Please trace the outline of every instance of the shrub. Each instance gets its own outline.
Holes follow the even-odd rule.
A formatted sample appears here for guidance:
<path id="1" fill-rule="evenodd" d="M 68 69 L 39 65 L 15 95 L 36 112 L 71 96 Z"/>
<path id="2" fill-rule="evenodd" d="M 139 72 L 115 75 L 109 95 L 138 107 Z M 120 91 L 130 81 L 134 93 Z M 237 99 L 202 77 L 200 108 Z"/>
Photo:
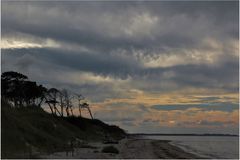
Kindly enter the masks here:
<path id="1" fill-rule="evenodd" d="M 103 148 L 102 151 L 104 153 L 113 153 L 118 154 L 119 153 L 118 149 L 113 146 L 107 146 Z"/>
<path id="2" fill-rule="evenodd" d="M 84 148 L 97 149 L 97 147 L 86 144 L 84 144 L 80 146 L 80 148 Z"/>

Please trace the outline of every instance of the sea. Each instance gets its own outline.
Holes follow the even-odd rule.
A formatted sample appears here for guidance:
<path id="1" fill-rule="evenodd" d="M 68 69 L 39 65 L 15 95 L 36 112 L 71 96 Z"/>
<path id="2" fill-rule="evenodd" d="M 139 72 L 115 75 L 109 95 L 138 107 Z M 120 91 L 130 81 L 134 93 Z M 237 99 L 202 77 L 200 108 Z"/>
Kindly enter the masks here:
<path id="1" fill-rule="evenodd" d="M 192 153 L 196 155 L 200 156 L 204 158 L 217 159 L 239 159 L 239 137 L 233 136 L 169 136 L 163 135 L 165 136 L 159 135 L 146 135 L 143 137 L 147 139 L 164 140 L 171 140 L 170 144 L 171 144 L 180 148 L 189 153 Z"/>

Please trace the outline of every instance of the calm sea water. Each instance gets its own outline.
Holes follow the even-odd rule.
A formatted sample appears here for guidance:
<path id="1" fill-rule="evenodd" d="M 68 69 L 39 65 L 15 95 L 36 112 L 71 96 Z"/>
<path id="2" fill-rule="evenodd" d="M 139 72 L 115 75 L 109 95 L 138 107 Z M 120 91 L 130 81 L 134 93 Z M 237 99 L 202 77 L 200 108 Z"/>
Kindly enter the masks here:
<path id="1" fill-rule="evenodd" d="M 223 136 L 145 136 L 143 137 L 148 139 L 167 140 L 172 140 L 171 144 L 172 144 L 179 147 L 188 152 L 207 158 L 224 158 L 239 159 L 239 137 Z"/>

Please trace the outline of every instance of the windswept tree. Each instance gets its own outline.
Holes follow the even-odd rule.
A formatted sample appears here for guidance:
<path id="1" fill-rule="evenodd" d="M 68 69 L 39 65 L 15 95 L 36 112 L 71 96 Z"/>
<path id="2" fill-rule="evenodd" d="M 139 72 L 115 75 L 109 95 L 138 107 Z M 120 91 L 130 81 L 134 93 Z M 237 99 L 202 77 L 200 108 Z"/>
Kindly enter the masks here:
<path id="1" fill-rule="evenodd" d="M 23 89 L 23 85 L 24 81 L 28 79 L 28 77 L 20 73 L 11 71 L 10 72 L 6 72 L 2 73 L 1 78 L 1 84 L 2 88 L 1 93 L 2 91 L 2 97 L 7 99 L 13 102 L 15 107 L 16 106 L 22 105 L 24 97 Z"/>
<path id="2" fill-rule="evenodd" d="M 73 116 L 73 104 L 74 100 L 77 96 L 79 112 L 81 118 L 81 109 L 87 109 L 92 119 L 93 119 L 93 117 L 88 104 L 83 96 L 79 94 L 74 95 L 65 89 L 61 91 L 55 88 L 52 88 L 48 89 L 40 85 L 33 81 L 29 81 L 27 76 L 17 72 L 9 71 L 11 72 L 6 72 L 2 73 L 1 78 L 1 88 L 2 86 L 1 94 L 2 98 L 14 104 L 15 107 L 32 106 L 37 106 L 41 107 L 41 103 L 45 102 L 47 103 L 53 115 L 58 115 L 63 117 L 64 116 L 64 112 L 66 112 L 66 116 Z M 59 109 L 60 106 L 60 111 Z"/>
<path id="3" fill-rule="evenodd" d="M 39 106 L 41 105 L 43 100 L 44 94 L 46 94 L 46 91 L 47 89 L 41 85 L 38 86 L 36 83 L 36 82 L 29 81 L 25 81 L 23 84 L 23 88 L 24 100 L 27 106 L 28 105 L 35 105 Z"/>
<path id="4" fill-rule="evenodd" d="M 41 99 L 42 98 L 44 93 L 45 93 L 46 88 L 41 85 L 37 85 L 37 83 L 28 80 L 28 77 L 20 73 L 11 71 L 10 72 L 6 72 L 2 73 L 1 78 L 1 84 L 2 88 L 1 93 L 2 93 L 2 97 L 7 100 L 13 102 L 14 106 L 16 106 L 17 107 L 27 105 L 25 106 L 32 105 L 36 105 L 40 106 L 42 102 L 41 100 L 37 104 L 37 99 Z"/>
<path id="5" fill-rule="evenodd" d="M 59 93 L 60 107 L 61 111 L 60 109 L 61 115 L 62 118 L 64 115 L 64 105 L 65 107 L 64 101 L 64 97 L 62 91 L 60 95 Z"/>
<path id="6" fill-rule="evenodd" d="M 48 90 L 46 96 L 45 94 L 46 102 L 49 106 L 52 113 L 53 114 L 57 115 L 57 112 L 60 116 L 61 114 L 57 108 L 57 104 L 59 103 L 57 100 L 59 96 L 60 93 L 61 95 L 60 91 L 55 88 L 52 88 Z"/>
<path id="7" fill-rule="evenodd" d="M 86 99 L 80 94 L 76 94 L 76 95 L 78 99 L 78 103 L 79 115 L 81 118 L 82 114 L 81 116 L 82 112 L 81 114 L 82 103 L 81 105 L 82 100 Z"/>
<path id="8" fill-rule="evenodd" d="M 71 116 L 69 115 L 73 116 L 73 105 L 71 100 L 73 99 L 73 95 L 72 97 L 69 92 L 65 89 L 63 89 L 62 91 L 63 99 L 63 103 L 64 101 L 67 116 Z"/>
<path id="9" fill-rule="evenodd" d="M 88 103 L 86 102 L 85 97 L 80 94 L 74 94 L 77 96 L 78 100 L 79 114 L 80 118 L 82 116 L 81 114 L 82 110 L 81 112 L 82 109 L 87 109 L 92 119 L 93 119 L 93 117 Z"/>
<path id="10" fill-rule="evenodd" d="M 39 85 L 38 88 L 39 97 L 35 100 L 37 101 L 35 102 L 38 107 L 42 107 L 41 106 L 45 99 L 45 96 L 47 92 L 47 88 L 41 85 Z"/>

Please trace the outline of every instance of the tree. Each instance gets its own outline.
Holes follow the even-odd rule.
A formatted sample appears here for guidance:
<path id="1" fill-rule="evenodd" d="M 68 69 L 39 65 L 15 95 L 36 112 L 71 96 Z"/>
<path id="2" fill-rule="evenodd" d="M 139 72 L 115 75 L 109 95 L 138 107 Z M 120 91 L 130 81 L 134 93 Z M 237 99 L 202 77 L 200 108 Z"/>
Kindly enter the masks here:
<path id="1" fill-rule="evenodd" d="M 76 94 L 76 95 L 78 99 L 79 114 L 81 118 L 81 110 L 85 108 L 87 109 L 92 119 L 93 119 L 93 117 L 91 111 L 89 107 L 89 104 L 86 102 L 84 102 L 85 98 L 86 97 L 84 97 L 80 94 Z"/>
<path id="2" fill-rule="evenodd" d="M 39 85 L 38 88 L 39 96 L 36 100 L 36 105 L 40 107 L 42 106 L 40 105 L 44 102 L 45 96 L 47 93 L 47 88 L 43 87 L 45 86 Z"/>
<path id="3" fill-rule="evenodd" d="M 46 88 L 41 85 L 39 86 L 35 83 L 37 82 L 28 81 L 24 81 L 23 84 L 23 96 L 25 97 L 23 97 L 26 104 L 27 105 L 35 105 L 40 106 L 42 102 L 42 99 L 38 104 L 36 103 L 37 99 L 41 99 L 43 98 L 43 94 L 45 94 L 46 90 Z"/>
<path id="4" fill-rule="evenodd" d="M 43 100 L 44 95 L 46 92 L 46 88 L 41 85 L 38 86 L 36 82 L 30 81 L 29 82 L 28 77 L 20 73 L 11 71 L 10 72 L 6 72 L 2 73 L 1 77 L 2 93 L 2 97 L 14 103 L 14 106 L 24 106 L 24 103 L 26 106 L 31 105 L 36 105 L 40 106 Z M 38 103 L 39 104 L 36 104 L 36 100 L 37 100 L 40 99 Z"/>
<path id="5" fill-rule="evenodd" d="M 64 107 L 66 112 L 67 116 L 73 116 L 73 100 L 74 96 L 69 93 L 66 89 L 62 90 L 62 92 L 55 88 L 50 88 L 49 90 L 41 85 L 38 85 L 36 82 L 28 80 L 28 77 L 20 73 L 12 71 L 8 72 L 6 72 L 2 73 L 1 78 L 1 88 L 2 86 L 1 94 L 2 98 L 6 99 L 9 102 L 13 103 L 15 107 L 22 107 L 32 105 L 41 107 L 41 104 L 45 101 L 49 106 L 52 113 L 52 114 L 57 115 L 57 114 L 63 117 L 64 115 Z M 79 113 L 81 117 L 81 109 L 85 109 L 84 108 L 88 109 L 90 115 L 93 120 L 92 114 L 89 107 L 89 104 L 85 102 L 83 104 L 82 101 L 84 98 L 83 96 L 76 94 L 78 98 L 78 101 Z M 57 106 L 60 106 L 61 110 L 59 111 Z"/>
<path id="6" fill-rule="evenodd" d="M 6 81 L 15 80 L 22 81 L 28 79 L 28 77 L 20 73 L 12 71 L 8 71 L 10 72 L 6 72 L 2 73 L 1 78 L 3 80 L 8 80 Z"/>
<path id="7" fill-rule="evenodd" d="M 70 116 L 70 112 L 73 117 L 73 111 L 72 107 L 73 107 L 71 100 L 73 97 L 71 97 L 69 93 L 65 88 L 62 92 L 63 98 L 64 103 L 66 108 L 65 107 L 67 116 Z"/>
<path id="8" fill-rule="evenodd" d="M 23 87 L 22 85 L 24 81 L 28 79 L 28 77 L 20 73 L 11 71 L 10 72 L 6 72 L 2 73 L 1 78 L 2 92 L 2 96 L 7 99 L 13 102 L 14 104 L 14 106 L 20 106 L 22 104 L 23 100 Z"/>
<path id="9" fill-rule="evenodd" d="M 49 106 L 52 113 L 53 115 L 54 113 L 56 116 L 57 112 L 60 116 L 61 114 L 57 108 L 57 103 L 59 103 L 57 100 L 58 96 L 60 93 L 60 91 L 55 88 L 52 88 L 48 90 L 46 96 L 46 102 Z"/>

